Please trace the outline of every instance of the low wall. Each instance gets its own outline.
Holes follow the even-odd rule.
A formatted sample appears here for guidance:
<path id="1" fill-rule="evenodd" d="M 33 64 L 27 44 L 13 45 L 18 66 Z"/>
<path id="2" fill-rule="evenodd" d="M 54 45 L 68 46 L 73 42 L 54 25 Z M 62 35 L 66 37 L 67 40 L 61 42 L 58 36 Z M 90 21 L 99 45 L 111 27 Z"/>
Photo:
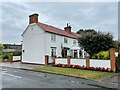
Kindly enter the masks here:
<path id="1" fill-rule="evenodd" d="M 49 58 L 48 63 L 53 63 L 53 59 L 50 55 Z"/>
<path id="2" fill-rule="evenodd" d="M 95 67 L 101 67 L 110 68 L 110 60 L 102 60 L 94 59 L 90 59 L 90 67 L 94 66 Z"/>
<path id="3" fill-rule="evenodd" d="M 74 65 L 77 65 L 84 66 L 82 65 L 86 66 L 86 59 L 70 59 L 70 63 Z"/>
<path id="4" fill-rule="evenodd" d="M 67 58 L 56 58 L 55 64 L 60 64 L 58 63 L 63 64 L 67 64 Z"/>
<path id="5" fill-rule="evenodd" d="M 101 67 L 110 68 L 110 60 L 102 60 L 94 59 L 90 59 L 90 67 L 93 67 L 91 66 L 96 67 Z M 71 57 L 70 62 L 70 64 L 84 66 L 82 65 L 86 66 L 86 59 L 72 59 Z M 56 58 L 55 64 L 60 64 L 58 63 L 63 64 L 67 64 L 67 58 Z"/>
<path id="6" fill-rule="evenodd" d="M 13 60 L 11 61 L 17 61 L 21 60 L 21 56 L 13 56 Z"/>

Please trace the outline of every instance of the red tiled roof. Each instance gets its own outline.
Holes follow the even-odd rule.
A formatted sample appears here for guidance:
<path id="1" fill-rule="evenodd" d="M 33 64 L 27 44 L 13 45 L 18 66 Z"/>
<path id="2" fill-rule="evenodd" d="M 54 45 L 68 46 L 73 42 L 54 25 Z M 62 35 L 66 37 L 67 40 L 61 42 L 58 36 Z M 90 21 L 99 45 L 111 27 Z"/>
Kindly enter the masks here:
<path id="1" fill-rule="evenodd" d="M 67 32 L 64 30 L 57 28 L 56 27 L 45 24 L 44 24 L 40 22 L 38 22 L 37 25 L 41 27 L 44 31 L 57 34 L 60 35 L 72 38 L 76 38 L 76 39 L 80 37 L 80 35 L 72 32 L 71 33 Z"/>

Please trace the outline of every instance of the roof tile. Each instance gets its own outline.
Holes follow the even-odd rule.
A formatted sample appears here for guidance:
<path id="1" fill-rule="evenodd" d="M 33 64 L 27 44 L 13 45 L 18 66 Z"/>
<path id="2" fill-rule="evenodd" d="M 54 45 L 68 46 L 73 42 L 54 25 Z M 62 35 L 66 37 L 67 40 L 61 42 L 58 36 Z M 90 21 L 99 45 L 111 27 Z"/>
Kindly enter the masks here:
<path id="1" fill-rule="evenodd" d="M 53 26 L 49 25 L 39 22 L 36 24 L 41 27 L 44 31 L 57 34 L 60 35 L 72 38 L 76 38 L 76 39 L 80 37 L 80 35 L 73 32 L 70 33 L 65 31 L 65 30 L 60 29 Z"/>

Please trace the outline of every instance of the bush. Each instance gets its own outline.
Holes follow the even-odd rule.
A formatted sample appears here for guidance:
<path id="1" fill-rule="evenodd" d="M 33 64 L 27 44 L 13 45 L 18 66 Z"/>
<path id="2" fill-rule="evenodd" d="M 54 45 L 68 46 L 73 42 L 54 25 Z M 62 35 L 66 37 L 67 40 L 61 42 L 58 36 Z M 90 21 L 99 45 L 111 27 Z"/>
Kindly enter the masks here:
<path id="1" fill-rule="evenodd" d="M 120 72 L 120 53 L 117 58 L 116 56 L 116 72 Z"/>
<path id="2" fill-rule="evenodd" d="M 92 58 L 95 59 L 104 59 L 105 60 L 110 59 L 109 55 L 109 51 L 101 51 L 98 53 L 93 55 Z"/>
<path id="3" fill-rule="evenodd" d="M 12 52 L 13 54 L 13 56 L 21 56 L 22 54 L 22 52 Z"/>
<path id="4" fill-rule="evenodd" d="M 10 56 L 14 54 L 11 53 L 3 53 L 2 56 L 3 59 L 9 59 Z"/>
<path id="5" fill-rule="evenodd" d="M 58 63 L 60 64 L 55 64 L 52 66 L 59 67 L 68 68 L 81 69 L 91 70 L 100 71 L 112 72 L 112 69 L 111 68 L 99 67 L 92 67 L 94 66 L 87 68 L 83 65 L 84 66 L 76 65 L 72 65 L 62 64 Z"/>
<path id="6" fill-rule="evenodd" d="M 4 59 L 9 59 L 9 58 L 11 55 L 16 56 L 21 56 L 22 54 L 22 52 L 6 52 L 8 53 L 3 53 L 1 57 Z"/>

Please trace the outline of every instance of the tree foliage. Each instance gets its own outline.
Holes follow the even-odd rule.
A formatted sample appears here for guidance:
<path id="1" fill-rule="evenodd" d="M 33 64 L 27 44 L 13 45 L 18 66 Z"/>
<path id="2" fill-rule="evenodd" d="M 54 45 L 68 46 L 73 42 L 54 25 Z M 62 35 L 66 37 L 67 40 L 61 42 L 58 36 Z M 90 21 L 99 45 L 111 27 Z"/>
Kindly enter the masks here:
<path id="1" fill-rule="evenodd" d="M 118 51 L 120 43 L 120 41 L 116 40 L 113 40 L 113 47 Z"/>
<path id="2" fill-rule="evenodd" d="M 78 34 L 88 33 L 92 33 L 96 34 L 97 32 L 93 29 L 81 29 L 76 32 Z"/>
<path id="3" fill-rule="evenodd" d="M 4 47 L 3 44 L 0 43 L 0 50 L 1 52 Z"/>
<path id="4" fill-rule="evenodd" d="M 97 33 L 91 32 L 84 32 L 86 33 L 82 33 L 80 38 L 78 40 L 80 46 L 84 47 L 85 51 L 91 55 L 98 53 L 101 51 L 106 51 L 113 47 L 113 38 L 112 34 L 108 33 L 96 32 Z"/>

